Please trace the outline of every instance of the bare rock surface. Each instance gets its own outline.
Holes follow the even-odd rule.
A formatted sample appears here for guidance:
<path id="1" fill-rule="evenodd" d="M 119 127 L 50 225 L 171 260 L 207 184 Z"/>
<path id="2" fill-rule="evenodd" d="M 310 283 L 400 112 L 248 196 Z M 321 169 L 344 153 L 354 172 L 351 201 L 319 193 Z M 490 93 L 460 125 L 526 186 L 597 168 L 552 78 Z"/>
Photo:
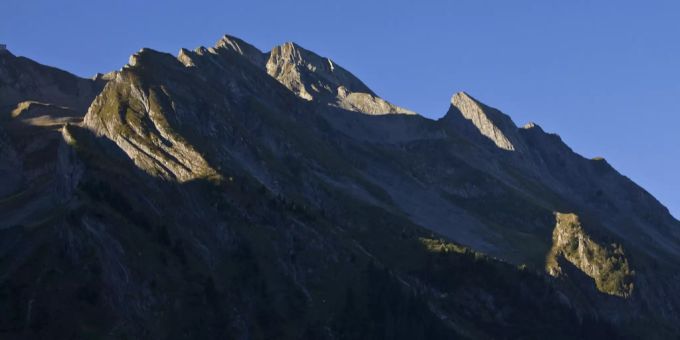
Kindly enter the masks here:
<path id="1" fill-rule="evenodd" d="M 594 280 L 598 290 L 604 293 L 628 298 L 634 291 L 634 271 L 630 266 L 622 247 L 618 244 L 604 245 L 597 242 L 584 230 L 578 217 L 574 214 L 556 213 L 556 224 L 553 234 L 553 244 L 549 254 L 546 269 L 552 276 L 562 276 L 562 269 L 559 264 L 559 257 L 563 257 Z"/>
<path id="2" fill-rule="evenodd" d="M 293 43 L 286 43 L 272 49 L 269 53 L 269 59 L 266 65 L 267 73 L 273 77 L 300 97 L 307 100 L 324 101 L 338 106 L 344 109 L 373 115 L 382 114 L 415 114 L 414 112 L 398 107 L 380 98 L 360 80 L 330 59 L 324 58 Z"/>
<path id="3" fill-rule="evenodd" d="M 517 128 L 511 118 L 496 109 L 486 106 L 464 92 L 460 92 L 451 97 L 451 108 L 447 115 L 459 115 L 463 118 L 471 123 L 484 136 L 490 140 L 499 148 L 509 151 L 514 151 L 522 149 L 521 141 L 517 135 Z"/>

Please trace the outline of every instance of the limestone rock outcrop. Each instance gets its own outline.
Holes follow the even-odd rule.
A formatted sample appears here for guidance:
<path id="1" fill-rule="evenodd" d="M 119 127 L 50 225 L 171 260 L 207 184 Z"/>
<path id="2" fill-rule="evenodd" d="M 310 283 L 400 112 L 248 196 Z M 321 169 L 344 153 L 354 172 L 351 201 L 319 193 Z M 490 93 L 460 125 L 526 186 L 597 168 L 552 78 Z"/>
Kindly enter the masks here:
<path id="1" fill-rule="evenodd" d="M 276 47 L 269 52 L 269 59 L 266 65 L 266 69 L 269 74 L 300 97 L 306 100 L 314 100 L 327 102 L 348 110 L 371 114 L 415 114 L 414 112 L 395 106 L 380 98 L 361 81 L 348 71 L 335 63 L 330 59 L 322 57 L 295 44 L 290 42 Z"/>
<path id="2" fill-rule="evenodd" d="M 558 277 L 563 274 L 559 262 L 563 258 L 593 279 L 598 290 L 604 293 L 625 298 L 630 297 L 634 289 L 634 279 L 635 273 L 632 269 L 621 245 L 615 244 L 603 244 L 599 243 L 586 233 L 577 215 L 573 214 L 556 213 L 556 223 L 553 233 L 553 244 L 546 261 L 546 269 L 550 275 Z"/>
<path id="3" fill-rule="evenodd" d="M 482 135 L 490 140 L 499 148 L 509 151 L 515 151 L 522 150 L 523 146 L 521 141 L 517 134 L 518 129 L 510 117 L 504 114 L 498 110 L 487 106 L 483 104 L 464 92 L 458 92 L 451 97 L 451 108 L 447 114 L 447 118 L 454 120 L 464 119 L 473 125 L 478 131 Z"/>
<path id="4" fill-rule="evenodd" d="M 172 127 L 163 111 L 173 109 L 167 97 L 167 89 L 162 87 L 147 89 L 140 84 L 140 71 L 137 66 L 145 59 L 169 59 L 170 66 L 176 61 L 149 49 L 144 49 L 130 58 L 130 63 L 109 82 L 100 96 L 95 99 L 84 119 L 84 125 L 100 136 L 105 136 L 116 143 L 138 166 L 154 175 L 182 182 L 198 178 L 205 178 L 216 176 L 216 172 L 210 167 L 205 159 Z M 118 99 L 127 98 L 123 102 Z"/>

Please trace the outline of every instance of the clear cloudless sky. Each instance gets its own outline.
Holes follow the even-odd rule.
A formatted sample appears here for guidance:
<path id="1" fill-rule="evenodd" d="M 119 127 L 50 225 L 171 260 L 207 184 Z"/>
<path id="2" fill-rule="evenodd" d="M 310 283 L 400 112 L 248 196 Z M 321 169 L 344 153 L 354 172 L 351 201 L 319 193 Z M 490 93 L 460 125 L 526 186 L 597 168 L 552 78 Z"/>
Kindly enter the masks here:
<path id="1" fill-rule="evenodd" d="M 145 46 L 174 54 L 182 47 L 212 46 L 224 32 L 237 36 L 264 50 L 286 41 L 293 41 L 334 61 L 353 72 L 382 97 L 432 118 L 439 118 L 447 111 L 451 94 L 464 90 L 481 100 L 506 112 L 520 125 L 530 121 L 538 122 L 546 131 L 558 133 L 574 150 L 587 157 L 604 156 L 615 167 L 651 192 L 679 218 L 680 211 L 680 0 L 627 1 L 541 0 L 530 1 L 520 0 L 379 1 L 359 0 L 328 1 L 318 0 L 269 1 L 251 0 L 227 1 L 71 0 L 1 0 L 0 5 L 0 43 L 6 43 L 12 52 L 83 76 L 118 69 L 127 62 L 129 55 Z"/>

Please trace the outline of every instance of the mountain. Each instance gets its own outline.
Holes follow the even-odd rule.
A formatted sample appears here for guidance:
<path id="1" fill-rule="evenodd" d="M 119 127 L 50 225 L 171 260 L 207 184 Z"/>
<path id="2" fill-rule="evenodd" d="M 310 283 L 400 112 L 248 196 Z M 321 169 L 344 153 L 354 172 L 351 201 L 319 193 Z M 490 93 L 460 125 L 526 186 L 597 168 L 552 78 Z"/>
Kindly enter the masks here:
<path id="1" fill-rule="evenodd" d="M 59 186 L 60 171 L 60 162 L 69 149 L 62 147 L 63 139 L 59 131 L 64 124 L 81 122 L 87 108 L 103 87 L 105 80 L 101 77 L 92 80 L 80 78 L 64 71 L 42 65 L 24 57 L 16 57 L 10 51 L 0 51 L 0 158 L 0 196 L 4 197 L 0 213 L 1 224 L 12 225 L 38 221 L 49 217 L 66 196 Z"/>
<path id="2" fill-rule="evenodd" d="M 0 66 L 2 104 L 11 110 L 2 121 L 0 177 L 4 179 L 0 201 L 0 333 L 9 338 L 311 338 L 315 339 L 400 338 L 408 339 L 491 338 L 667 338 L 679 335 L 680 305 L 680 225 L 654 197 L 610 166 L 604 159 L 586 159 L 575 153 L 555 134 L 546 133 L 535 123 L 518 128 L 510 117 L 463 92 L 453 95 L 448 113 L 434 121 L 385 101 L 339 64 L 290 42 L 264 52 L 238 38 L 225 36 L 213 47 L 179 51 L 178 57 L 146 48 L 133 55 L 123 69 L 89 81 L 6 53 Z"/>

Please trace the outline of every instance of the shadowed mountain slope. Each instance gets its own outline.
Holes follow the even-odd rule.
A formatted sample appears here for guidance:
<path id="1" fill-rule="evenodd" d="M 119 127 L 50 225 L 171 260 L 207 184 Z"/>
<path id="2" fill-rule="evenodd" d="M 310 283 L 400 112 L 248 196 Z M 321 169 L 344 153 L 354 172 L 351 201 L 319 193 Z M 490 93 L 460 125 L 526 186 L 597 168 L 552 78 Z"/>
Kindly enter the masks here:
<path id="1" fill-rule="evenodd" d="M 573 152 L 560 138 L 532 124 L 519 129 L 509 117 L 462 92 L 453 96 L 450 111 L 439 121 L 430 120 L 383 101 L 355 76 L 331 61 L 289 42 L 265 53 L 239 39 L 225 35 L 213 48 L 181 49 L 177 57 L 145 48 L 131 57 L 129 63 L 109 78 L 104 88 L 91 103 L 82 123 L 70 120 L 59 125 L 58 150 L 49 154 L 60 160 L 53 186 L 59 189 L 60 205 L 46 205 L 50 219 L 37 224 L 20 212 L 28 203 L 15 195 L 0 197 L 0 208 L 15 222 L 1 227 L 0 259 L 0 328 L 8 335 L 82 337 L 222 338 L 226 333 L 235 338 L 531 338 L 666 337 L 678 334 L 680 225 L 657 200 L 602 160 L 588 160 Z M 15 147 L 0 149 L 3 164 L 21 163 Z M 11 147 L 17 116 L 3 125 Z"/>

